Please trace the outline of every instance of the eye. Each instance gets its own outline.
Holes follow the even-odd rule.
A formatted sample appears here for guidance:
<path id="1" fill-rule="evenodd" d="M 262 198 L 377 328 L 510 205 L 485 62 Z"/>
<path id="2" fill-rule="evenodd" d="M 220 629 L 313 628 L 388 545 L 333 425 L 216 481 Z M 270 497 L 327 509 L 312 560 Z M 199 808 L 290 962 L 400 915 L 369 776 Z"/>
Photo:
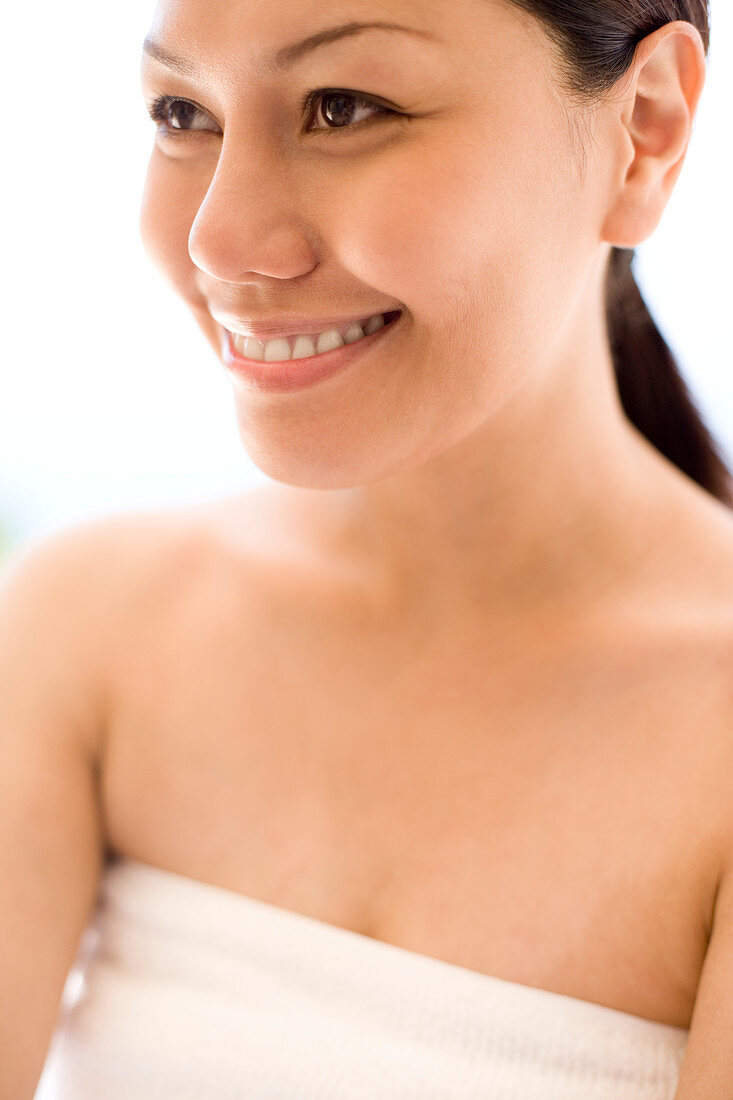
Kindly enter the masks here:
<path id="1" fill-rule="evenodd" d="M 381 105 L 370 99 L 345 90 L 333 89 L 319 89 L 306 94 L 301 107 L 309 112 L 306 132 L 317 133 L 332 133 L 345 129 L 359 127 L 364 122 L 369 122 L 370 118 L 354 121 L 353 117 L 355 113 L 354 104 L 369 109 L 374 113 L 369 117 L 373 118 L 380 114 L 399 114 L 391 108 Z M 313 127 L 312 122 L 321 112 L 326 122 L 334 123 L 332 127 Z"/>
<path id="2" fill-rule="evenodd" d="M 309 93 L 303 98 L 302 111 L 308 111 L 308 125 L 305 132 L 318 133 L 332 133 L 345 129 L 353 129 L 381 114 L 398 115 L 397 111 L 351 92 L 338 89 L 320 89 Z M 202 132 L 221 132 L 217 125 L 216 130 L 206 124 L 206 120 L 213 121 L 209 115 L 194 103 L 180 98 L 163 95 L 154 100 L 148 107 L 148 112 L 152 120 L 161 124 L 160 131 L 168 135 L 173 135 L 195 131 Z M 313 121 L 322 112 L 319 103 L 323 104 L 323 117 L 327 123 L 331 122 L 333 126 L 313 126 Z M 359 108 L 373 112 L 369 117 L 355 120 L 353 116 L 358 113 Z"/>
<path id="3" fill-rule="evenodd" d="M 202 124 L 198 121 L 202 119 L 212 121 L 209 115 L 193 103 L 189 101 L 169 96 L 159 96 L 148 108 L 148 112 L 152 120 L 163 124 L 161 128 L 163 132 L 177 133 L 195 131 L 218 132 L 209 126 Z"/>

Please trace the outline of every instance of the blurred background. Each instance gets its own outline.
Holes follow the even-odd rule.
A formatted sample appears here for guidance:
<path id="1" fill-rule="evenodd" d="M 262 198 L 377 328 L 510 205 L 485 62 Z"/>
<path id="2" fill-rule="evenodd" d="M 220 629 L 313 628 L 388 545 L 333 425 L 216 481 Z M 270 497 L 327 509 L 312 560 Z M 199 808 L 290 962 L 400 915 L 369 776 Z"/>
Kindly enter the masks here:
<path id="1" fill-rule="evenodd" d="M 81 0 L 70 6 L 43 0 L 33 5 L 14 4 L 4 58 L 6 158 L 3 179 L 3 248 L 7 278 L 0 352 L 0 556 L 12 546 L 89 517 L 127 509 L 203 500 L 267 479 L 249 459 L 239 440 L 228 378 L 189 313 L 150 264 L 138 239 L 138 207 L 155 124 L 148 119 L 139 86 L 139 53 L 154 7 L 152 0 L 129 0 L 116 6 Z M 733 100 L 733 7 L 728 0 L 712 0 L 713 29 L 708 76 L 685 166 L 659 229 L 637 252 L 636 273 L 644 295 L 729 463 L 733 460 L 733 339 L 729 331 L 730 266 L 733 238 L 730 191 L 730 105 Z"/>
<path id="2" fill-rule="evenodd" d="M 128 509 L 201 501 L 266 480 L 244 451 L 238 435 L 228 377 L 190 315 L 146 259 L 138 237 L 138 208 L 154 127 L 145 110 L 138 79 L 140 48 L 152 15 L 154 0 L 130 0 L 114 5 L 78 0 L 72 5 L 40 0 L 33 4 L 14 3 L 4 14 L 3 90 L 5 146 L 2 205 L 6 288 L 0 346 L 0 563 L 11 548 L 87 518 Z M 730 465 L 733 461 L 733 340 L 729 328 L 733 237 L 730 183 L 730 105 L 733 100 L 733 4 L 728 0 L 712 0 L 713 25 L 708 77 L 685 166 L 658 231 L 637 250 L 636 273 L 644 295 Z M 45 1077 L 37 1096 L 52 1097 L 52 1082 Z"/>

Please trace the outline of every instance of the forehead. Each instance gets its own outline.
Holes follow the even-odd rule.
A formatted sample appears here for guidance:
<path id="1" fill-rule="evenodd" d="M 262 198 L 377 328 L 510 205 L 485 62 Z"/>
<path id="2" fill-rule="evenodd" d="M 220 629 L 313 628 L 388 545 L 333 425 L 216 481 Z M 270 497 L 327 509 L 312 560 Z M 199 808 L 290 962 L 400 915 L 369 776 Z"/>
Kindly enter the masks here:
<path id="1" fill-rule="evenodd" d="M 541 47 L 538 22 L 506 0 L 349 0 L 345 3 L 334 0 L 159 0 L 147 37 L 176 53 L 184 52 L 194 68 L 204 69 L 213 65 L 225 70 L 270 75 L 277 71 L 291 46 L 295 58 L 297 43 L 315 36 L 327 37 L 334 28 L 362 24 L 386 24 L 340 37 L 331 49 L 352 52 L 356 40 L 396 55 L 417 45 L 431 43 L 437 62 L 458 67 L 489 62 L 493 55 L 524 52 Z M 386 28 L 390 23 L 414 30 L 414 36 Z"/>

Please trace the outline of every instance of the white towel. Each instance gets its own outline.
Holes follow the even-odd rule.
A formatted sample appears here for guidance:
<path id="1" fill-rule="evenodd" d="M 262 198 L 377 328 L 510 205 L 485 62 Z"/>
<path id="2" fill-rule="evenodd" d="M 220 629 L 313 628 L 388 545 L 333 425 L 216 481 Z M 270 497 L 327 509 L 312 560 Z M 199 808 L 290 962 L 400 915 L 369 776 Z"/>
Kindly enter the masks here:
<path id="1" fill-rule="evenodd" d="M 102 883 L 99 908 L 84 945 L 86 967 L 76 998 L 57 1025 L 43 1077 L 56 1100 L 445 1100 L 673 1100 L 689 1031 L 575 998 L 488 976 L 126 857 L 108 867 Z"/>

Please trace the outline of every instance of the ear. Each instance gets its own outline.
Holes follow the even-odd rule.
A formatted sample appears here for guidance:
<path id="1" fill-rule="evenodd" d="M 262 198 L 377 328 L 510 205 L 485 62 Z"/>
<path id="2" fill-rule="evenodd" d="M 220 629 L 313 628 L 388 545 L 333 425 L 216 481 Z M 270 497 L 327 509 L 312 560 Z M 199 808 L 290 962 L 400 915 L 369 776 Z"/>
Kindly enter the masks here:
<path id="1" fill-rule="evenodd" d="M 620 158 L 614 168 L 617 173 L 610 207 L 602 229 L 602 240 L 618 247 L 633 248 L 649 237 L 657 227 L 682 167 L 691 135 L 693 119 L 706 79 L 705 49 L 700 33 L 690 22 L 676 21 L 667 24 L 645 38 L 638 44 L 630 71 L 623 78 L 624 83 L 621 97 L 609 101 L 615 114 L 614 127 L 621 126 Z"/>

